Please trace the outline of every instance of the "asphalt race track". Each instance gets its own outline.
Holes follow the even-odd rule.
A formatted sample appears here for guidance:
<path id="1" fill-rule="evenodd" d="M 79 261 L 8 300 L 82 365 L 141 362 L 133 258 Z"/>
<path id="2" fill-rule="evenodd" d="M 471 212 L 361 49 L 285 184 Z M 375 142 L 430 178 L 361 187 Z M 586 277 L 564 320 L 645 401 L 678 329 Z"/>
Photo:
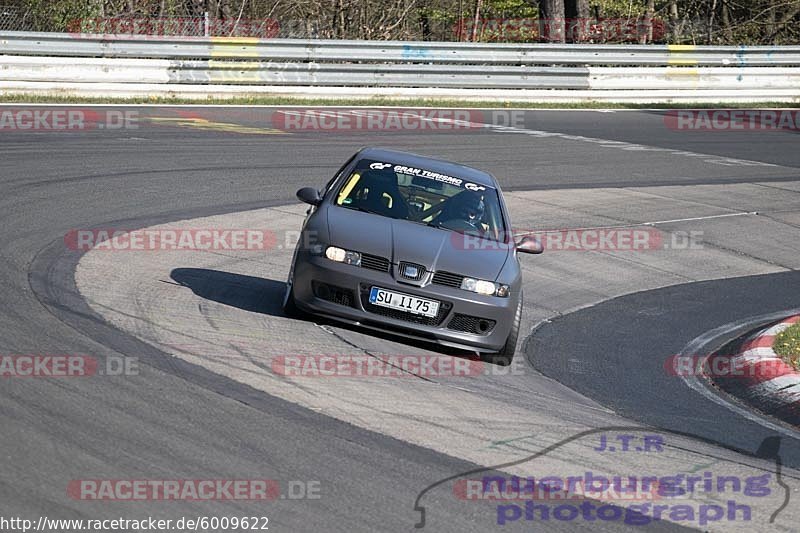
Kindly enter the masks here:
<path id="1" fill-rule="evenodd" d="M 620 520 L 553 519 L 544 524 L 511 517 L 501 530 L 795 530 L 800 513 L 785 497 L 800 488 L 800 435 L 779 422 L 714 401 L 664 371 L 664 360 L 707 331 L 756 316 L 800 307 L 800 155 L 796 131 L 687 132 L 667 129 L 662 112 L 527 111 L 514 126 L 480 126 L 461 131 L 279 131 L 272 126 L 272 108 L 127 108 L 137 116 L 137 128 L 93 128 L 77 131 L 0 131 L 2 193 L 0 354 L 85 354 L 104 362 L 122 355 L 136 361 L 137 373 L 71 378 L 0 378 L 0 447 L 6 462 L 0 474 L 0 515 L 32 518 L 148 518 L 268 516 L 271 531 L 412 531 L 425 507 L 425 528 L 431 531 L 485 531 L 499 525 L 498 503 L 459 499 L 451 481 L 483 467 L 498 475 L 573 475 L 587 470 L 632 475 L 708 472 L 740 478 L 770 474 L 771 494 L 739 501 L 753 507 L 749 520 L 720 518 L 704 523 L 678 516 L 635 527 Z M 282 245 L 268 251 L 121 252 L 72 250 L 64 237 L 77 228 L 270 228 L 280 242 L 301 224 L 304 209 L 293 196 L 302 185 L 322 186 L 354 151 L 365 144 L 405 149 L 491 170 L 503 186 L 515 226 L 528 229 L 631 227 L 649 230 L 662 244 L 651 250 L 550 251 L 521 259 L 525 270 L 524 332 L 514 365 L 506 372 L 486 369 L 478 375 L 345 378 L 275 376 L 275 358 L 285 355 L 352 354 L 360 355 L 438 354 L 437 348 L 323 322 L 283 318 L 279 305 L 292 249 Z M 271 501 L 87 501 L 67 492 L 72 480 L 277 479 L 283 496 Z M 658 435 L 667 445 L 657 452 L 597 452 L 599 437 Z M 285 488 L 303 482 L 319 488 L 319 497 L 293 497 Z M 694 506 L 728 500 L 727 496 L 709 492 L 691 500 Z"/>
<path id="2" fill-rule="evenodd" d="M 718 327 L 761 314 L 784 311 L 796 306 L 800 285 L 800 275 L 793 271 L 788 273 L 690 283 L 627 295 L 565 316 L 540 328 L 528 346 L 528 353 L 535 365 L 546 374 L 614 409 L 617 413 L 671 430 L 690 432 L 730 447 L 755 454 L 762 440 L 774 435 L 775 431 L 752 421 L 743 421 L 738 414 L 723 407 L 687 397 L 686 384 L 680 379 L 664 379 L 664 359 L 641 357 L 645 353 L 680 354 L 686 343 L 685 339 L 692 339 Z M 800 451 L 795 440 L 786 439 L 780 455 L 786 464 L 800 465 Z M 642 337 L 619 335 L 616 329 L 619 320 L 629 324 L 631 329 L 650 332 Z M 590 371 L 581 373 L 571 372 L 565 362 L 578 356 Z M 748 331 L 745 327 L 718 336 L 712 350 L 720 346 L 722 339 L 736 338 L 736 332 Z M 591 337 L 595 343 L 587 350 L 580 342 Z M 573 331 L 581 329 L 581 336 L 564 335 L 564 331 Z M 676 416 L 675 403 L 680 403 L 680 416 Z M 708 301 L 719 303 L 713 309 L 708 308 Z M 619 373 L 620 367 L 630 371 Z"/>

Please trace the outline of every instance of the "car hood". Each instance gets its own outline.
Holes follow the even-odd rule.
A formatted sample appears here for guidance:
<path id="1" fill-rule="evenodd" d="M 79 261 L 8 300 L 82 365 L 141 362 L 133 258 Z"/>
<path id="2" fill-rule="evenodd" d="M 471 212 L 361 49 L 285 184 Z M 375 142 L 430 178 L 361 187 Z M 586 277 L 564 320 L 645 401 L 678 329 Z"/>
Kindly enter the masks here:
<path id="1" fill-rule="evenodd" d="M 510 253 L 509 245 L 465 236 L 459 233 L 402 220 L 395 219 L 335 206 L 330 206 L 327 213 L 330 244 L 347 249 L 388 258 L 395 264 L 401 261 L 423 265 L 430 271 L 445 271 L 485 280 L 496 281 Z"/>

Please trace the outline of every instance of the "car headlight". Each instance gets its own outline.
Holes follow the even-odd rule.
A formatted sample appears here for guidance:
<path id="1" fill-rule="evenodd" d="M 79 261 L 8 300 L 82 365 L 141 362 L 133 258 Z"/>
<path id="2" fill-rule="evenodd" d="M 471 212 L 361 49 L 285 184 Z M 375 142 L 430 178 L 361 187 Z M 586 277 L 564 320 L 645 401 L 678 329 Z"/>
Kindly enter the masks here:
<path id="1" fill-rule="evenodd" d="M 509 293 L 509 286 L 488 281 L 465 277 L 462 281 L 461 285 L 461 289 L 484 295 L 493 295 L 501 297 L 508 297 Z"/>
<path id="2" fill-rule="evenodd" d="M 333 246 L 329 246 L 325 251 L 325 255 L 328 259 L 336 262 L 340 262 L 356 266 L 360 266 L 361 260 L 361 254 L 357 252 L 347 250 Z"/>

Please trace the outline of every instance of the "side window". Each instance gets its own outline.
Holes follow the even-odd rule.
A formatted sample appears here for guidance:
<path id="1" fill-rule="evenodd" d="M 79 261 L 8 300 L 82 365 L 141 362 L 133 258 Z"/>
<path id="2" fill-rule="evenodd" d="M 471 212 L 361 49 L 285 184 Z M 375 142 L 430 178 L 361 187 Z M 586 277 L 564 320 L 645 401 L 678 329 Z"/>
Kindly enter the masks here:
<path id="1" fill-rule="evenodd" d="M 492 238 L 497 239 L 501 239 L 506 229 L 503 221 L 503 217 L 496 193 L 492 195 L 485 195 L 484 199 L 486 210 L 484 217 L 484 222 L 488 224 L 488 230 L 491 234 Z"/>
<path id="2" fill-rule="evenodd" d="M 322 192 L 322 197 L 326 196 L 335 182 L 342 176 L 344 172 L 351 164 L 354 160 L 358 154 L 353 154 L 347 161 L 334 175 L 325 186 Z"/>
<path id="3" fill-rule="evenodd" d="M 336 200 L 336 205 L 347 205 L 352 203 L 355 198 L 350 196 L 351 194 L 358 183 L 361 177 L 360 173 L 356 170 L 342 188 Z M 363 193 L 363 190 L 358 192 Z"/>

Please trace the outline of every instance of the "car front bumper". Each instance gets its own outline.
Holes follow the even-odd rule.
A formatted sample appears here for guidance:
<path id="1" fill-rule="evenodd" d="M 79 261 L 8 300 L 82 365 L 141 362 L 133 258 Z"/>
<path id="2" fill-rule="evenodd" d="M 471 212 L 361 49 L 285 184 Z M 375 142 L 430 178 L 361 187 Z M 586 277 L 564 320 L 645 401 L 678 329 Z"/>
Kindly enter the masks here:
<path id="1" fill-rule="evenodd" d="M 497 352 L 504 346 L 513 323 L 520 291 L 513 288 L 509 297 L 484 296 L 457 288 L 429 283 L 422 286 L 401 282 L 394 278 L 395 265 L 391 265 L 391 272 L 383 272 L 331 261 L 326 258 L 300 252 L 297 257 L 292 278 L 294 296 L 297 306 L 305 311 L 380 331 L 454 347 L 484 352 Z M 373 286 L 441 302 L 439 312 L 433 319 L 369 304 L 369 291 Z M 492 325 L 485 331 L 486 324 Z"/>

